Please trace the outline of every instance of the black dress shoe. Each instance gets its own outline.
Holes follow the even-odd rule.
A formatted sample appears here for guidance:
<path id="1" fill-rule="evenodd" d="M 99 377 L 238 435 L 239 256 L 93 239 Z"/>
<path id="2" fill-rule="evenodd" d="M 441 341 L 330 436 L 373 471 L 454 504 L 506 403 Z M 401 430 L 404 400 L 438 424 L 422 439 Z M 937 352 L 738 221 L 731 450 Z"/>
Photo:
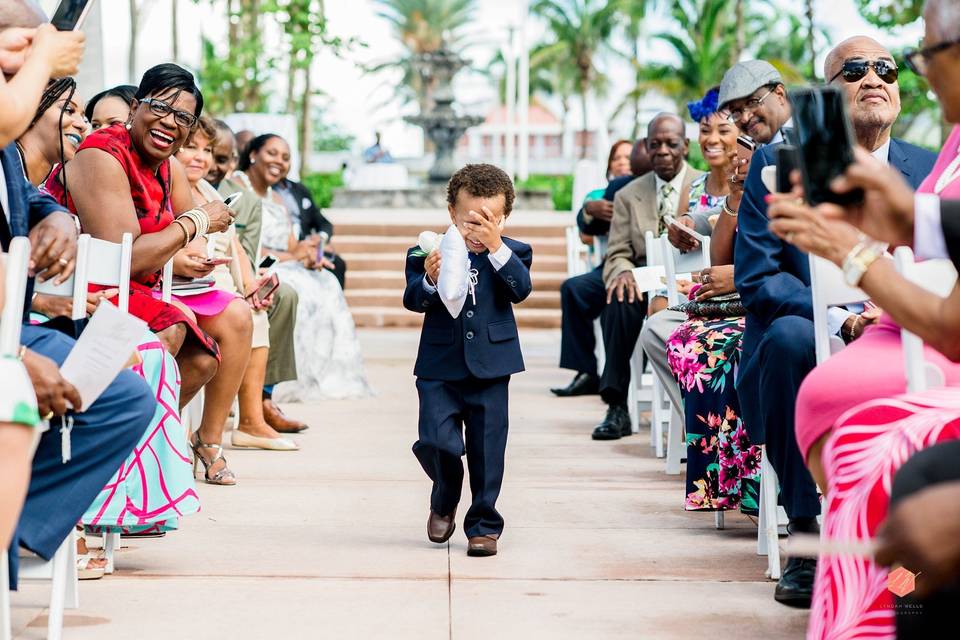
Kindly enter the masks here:
<path id="1" fill-rule="evenodd" d="M 630 418 L 627 408 L 623 405 L 611 405 L 608 409 L 606 416 L 603 422 L 594 429 L 592 436 L 592 440 L 615 440 L 632 434 Z"/>
<path id="2" fill-rule="evenodd" d="M 588 395 L 595 395 L 599 393 L 599 380 L 596 376 L 585 373 L 578 373 L 567 387 L 561 388 L 552 388 L 551 392 L 559 397 L 568 397 Z"/>
<path id="3" fill-rule="evenodd" d="M 775 600 L 787 606 L 810 609 L 813 587 L 816 570 L 816 559 L 810 558 L 790 558 L 787 563 L 775 590 Z"/>

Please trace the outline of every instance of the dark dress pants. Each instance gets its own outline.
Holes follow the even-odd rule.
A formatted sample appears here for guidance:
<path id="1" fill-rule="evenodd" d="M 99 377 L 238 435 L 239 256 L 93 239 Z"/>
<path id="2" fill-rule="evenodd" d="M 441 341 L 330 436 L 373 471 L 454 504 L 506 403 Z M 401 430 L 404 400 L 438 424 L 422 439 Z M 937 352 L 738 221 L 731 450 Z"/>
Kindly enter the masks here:
<path id="1" fill-rule="evenodd" d="M 619 302 L 615 296 L 604 308 L 601 319 L 605 356 L 605 365 L 600 381 L 600 391 L 602 399 L 609 405 L 622 404 L 626 402 L 631 376 L 630 361 L 638 340 L 647 313 L 647 301 L 645 296 L 639 296 L 634 303 L 628 303 L 625 294 L 623 302 Z"/>
<path id="2" fill-rule="evenodd" d="M 452 513 L 460 500 L 464 473 L 461 457 L 466 453 L 472 499 L 472 503 L 464 519 L 464 532 L 469 537 L 501 534 L 505 523 L 495 506 L 501 488 L 508 428 L 508 377 L 485 380 L 473 378 L 455 382 L 419 379 L 416 383 L 420 401 L 419 439 L 413 446 L 413 451 L 424 470 L 433 482 L 431 509 L 442 517 Z"/>
<path id="3" fill-rule="evenodd" d="M 596 341 L 593 323 L 601 314 L 605 307 L 606 295 L 601 266 L 587 273 L 567 279 L 561 286 L 561 298 L 562 320 L 560 367 L 595 376 L 599 373 L 595 351 Z"/>
<path id="4" fill-rule="evenodd" d="M 895 597 L 897 605 L 897 639 L 924 640 L 950 635 L 949 629 L 956 629 L 956 612 L 960 599 L 960 576 L 958 579 L 922 600 L 909 595 L 903 598 Z M 939 483 L 960 481 L 960 441 L 950 441 L 918 452 L 905 463 L 896 473 L 891 494 L 891 509 L 901 501 L 916 493 Z M 930 513 L 931 518 L 937 517 L 937 513 Z"/>
<path id="5" fill-rule="evenodd" d="M 19 545 L 49 560 L 64 539 L 99 493 L 135 447 L 154 416 L 157 401 L 151 389 L 141 377 L 129 370 L 124 370 L 89 409 L 72 415 L 74 424 L 71 434 L 71 459 L 65 464 L 62 460 L 61 422 L 59 418 L 52 419 L 50 430 L 43 434 L 32 462 L 31 478 L 27 495 L 10 550 L 11 584 L 15 585 L 17 550 Z M 23 325 L 20 343 L 61 365 L 75 343 L 72 339 L 56 331 L 40 327 Z"/>
<path id="6" fill-rule="evenodd" d="M 744 422 L 751 441 L 756 444 L 765 444 L 767 455 L 779 478 L 781 502 L 790 518 L 810 518 L 820 514 L 820 504 L 815 483 L 804 462 L 795 438 L 795 407 L 797 394 L 803 380 L 816 364 L 813 321 L 799 316 L 785 316 L 777 319 L 768 327 L 752 354 L 743 353 L 737 387 Z"/>

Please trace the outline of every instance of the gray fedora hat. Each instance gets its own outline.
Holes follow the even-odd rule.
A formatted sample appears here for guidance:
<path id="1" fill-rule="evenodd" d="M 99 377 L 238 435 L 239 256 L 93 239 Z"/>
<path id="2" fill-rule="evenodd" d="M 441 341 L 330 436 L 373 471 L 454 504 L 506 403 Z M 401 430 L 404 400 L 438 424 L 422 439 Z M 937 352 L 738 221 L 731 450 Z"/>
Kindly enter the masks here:
<path id="1" fill-rule="evenodd" d="M 737 63 L 724 74 L 720 87 L 718 103 L 721 108 L 730 102 L 749 96 L 762 87 L 774 83 L 783 83 L 781 75 L 770 63 L 762 60 L 750 60 Z"/>

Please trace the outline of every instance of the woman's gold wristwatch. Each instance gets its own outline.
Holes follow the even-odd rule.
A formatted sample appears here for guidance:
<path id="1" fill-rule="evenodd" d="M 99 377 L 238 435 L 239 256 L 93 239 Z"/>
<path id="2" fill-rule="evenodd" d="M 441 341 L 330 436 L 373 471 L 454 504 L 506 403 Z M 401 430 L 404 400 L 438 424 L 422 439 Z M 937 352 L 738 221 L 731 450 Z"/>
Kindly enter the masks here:
<path id="1" fill-rule="evenodd" d="M 885 253 L 887 244 L 864 237 L 847 255 L 842 264 L 842 269 L 845 281 L 850 287 L 858 287 L 863 277 L 870 266 Z"/>

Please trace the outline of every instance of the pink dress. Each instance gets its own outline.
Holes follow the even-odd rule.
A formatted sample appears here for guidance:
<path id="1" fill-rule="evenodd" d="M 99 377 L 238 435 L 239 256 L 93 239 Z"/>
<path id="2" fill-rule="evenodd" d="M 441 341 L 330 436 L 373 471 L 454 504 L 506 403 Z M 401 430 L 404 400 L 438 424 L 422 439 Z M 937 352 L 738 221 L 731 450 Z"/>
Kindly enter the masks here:
<path id="1" fill-rule="evenodd" d="M 902 395 L 888 389 L 895 384 L 901 393 L 905 385 L 899 339 L 899 328 L 886 317 L 881 324 L 827 362 L 829 379 L 806 381 L 800 391 L 807 394 L 802 405 L 797 401 L 797 435 L 804 452 L 819 436 L 801 435 L 801 419 L 827 425 L 820 434 L 834 426 L 821 455 L 822 466 L 830 481 L 821 536 L 825 539 L 847 541 L 872 539 L 887 514 L 893 477 L 902 464 L 917 451 L 944 441 L 960 438 L 960 385 L 956 366 L 928 348 L 925 357 L 944 371 L 948 386 L 918 394 Z M 886 586 L 888 570 L 867 559 L 848 556 L 824 556 L 818 561 L 808 633 L 808 639 L 895 638 L 896 603 Z M 918 191 L 932 193 L 937 179 L 958 154 L 960 127 L 954 127 L 932 171 Z M 828 394 L 836 394 L 849 403 L 857 394 L 844 388 L 853 386 L 864 389 L 871 398 L 827 422 L 812 415 L 817 411 L 827 411 L 833 417 L 840 403 L 822 396 L 830 379 L 834 383 Z M 960 180 L 955 180 L 940 193 L 946 198 L 960 198 Z M 860 344 L 861 357 L 840 359 Z M 856 371 L 856 384 L 849 383 Z M 822 397 L 813 399 L 814 390 Z"/>

